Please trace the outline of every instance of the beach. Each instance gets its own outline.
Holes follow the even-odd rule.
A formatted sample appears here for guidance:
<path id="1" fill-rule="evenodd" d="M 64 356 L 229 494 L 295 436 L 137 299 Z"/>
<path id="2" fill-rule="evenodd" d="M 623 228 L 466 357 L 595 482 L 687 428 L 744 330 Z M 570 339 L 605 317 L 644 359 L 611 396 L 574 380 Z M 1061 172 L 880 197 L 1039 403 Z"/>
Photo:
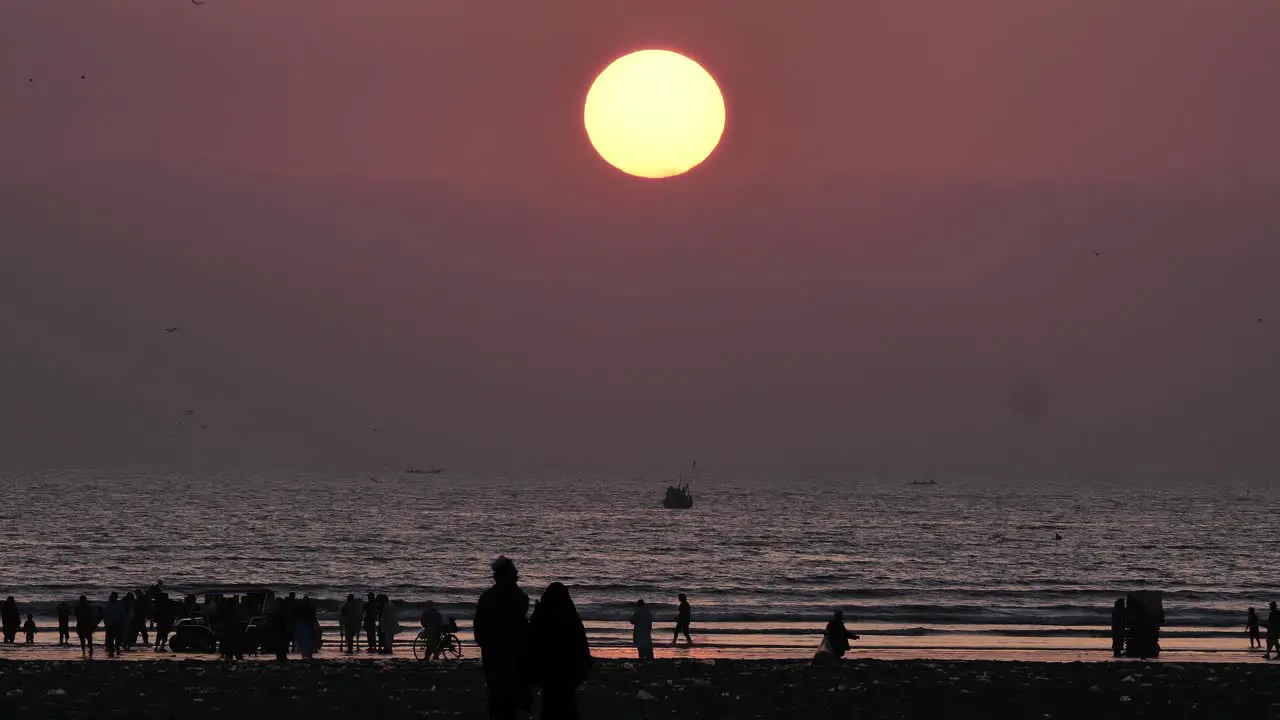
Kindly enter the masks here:
<path id="1" fill-rule="evenodd" d="M 578 694 L 584 717 L 626 720 L 648 718 L 1068 718 L 1147 717 L 1176 718 L 1275 717 L 1280 714 L 1280 685 L 1272 668 L 1260 665 L 1177 663 L 1039 663 L 971 661 L 894 661 L 848 660 L 836 667 L 815 667 L 805 662 L 704 660 L 637 662 L 609 660 L 598 661 L 592 677 Z M 438 667 L 399 660 L 382 661 L 248 662 L 232 665 L 174 660 L 159 662 L 0 661 L 0 718 L 133 718 L 294 717 L 315 720 L 362 718 L 485 717 L 484 679 L 476 661 Z"/>

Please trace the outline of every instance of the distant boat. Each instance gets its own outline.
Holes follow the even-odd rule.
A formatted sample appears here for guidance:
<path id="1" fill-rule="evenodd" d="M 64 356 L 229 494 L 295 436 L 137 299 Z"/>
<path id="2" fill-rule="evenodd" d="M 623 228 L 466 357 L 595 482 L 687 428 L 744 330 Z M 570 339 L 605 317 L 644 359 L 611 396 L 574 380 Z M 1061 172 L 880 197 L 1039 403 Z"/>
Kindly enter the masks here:
<path id="1" fill-rule="evenodd" d="M 663 507 L 667 509 L 689 509 L 693 507 L 694 501 L 693 496 L 689 488 L 689 479 L 696 470 L 696 461 L 692 464 L 689 476 L 681 475 L 675 484 L 668 486 L 663 502 Z"/>
<path id="2" fill-rule="evenodd" d="M 911 482 L 912 485 L 923 486 L 933 486 L 937 484 L 936 479 L 918 479 Z"/>
<path id="3" fill-rule="evenodd" d="M 443 468 L 436 466 L 431 466 L 427 468 L 407 468 L 404 472 L 407 474 L 418 474 L 437 475 L 443 472 Z"/>

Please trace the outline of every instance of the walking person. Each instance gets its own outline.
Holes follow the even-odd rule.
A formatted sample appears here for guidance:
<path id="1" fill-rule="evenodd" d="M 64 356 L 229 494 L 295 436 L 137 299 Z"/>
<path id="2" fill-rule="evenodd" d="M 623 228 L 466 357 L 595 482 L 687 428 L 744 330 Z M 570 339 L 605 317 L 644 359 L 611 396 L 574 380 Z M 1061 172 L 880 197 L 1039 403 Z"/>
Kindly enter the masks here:
<path id="1" fill-rule="evenodd" d="M 542 689 L 541 720 L 578 720 L 579 715 L 576 703 L 576 688 L 588 679 L 593 661 L 590 652 L 584 626 L 566 586 L 554 581 L 545 590 L 529 621 L 529 647 L 534 654 L 532 666 L 533 679 Z"/>
<path id="2" fill-rule="evenodd" d="M 488 695 L 488 712 L 490 720 L 513 720 L 519 711 L 528 712 L 530 705 L 528 685 L 522 674 L 521 664 L 527 643 L 529 598 L 518 586 L 518 574 L 515 564 L 503 555 L 492 563 L 494 585 L 482 593 L 477 604 L 473 622 L 473 632 L 476 644 L 480 647 L 482 664 Z"/>
<path id="3" fill-rule="evenodd" d="M 1260 621 L 1254 608 L 1250 607 L 1248 611 L 1246 623 L 1246 629 L 1249 639 L 1250 649 L 1260 648 L 1262 645 L 1260 634 Z"/>
<path id="4" fill-rule="evenodd" d="M 37 628 L 36 624 L 31 613 L 28 613 L 23 629 L 25 636 L 25 645 L 34 645 Z"/>
<path id="5" fill-rule="evenodd" d="M 93 657 L 93 636 L 98 622 L 98 618 L 95 609 L 89 603 L 85 595 L 81 595 L 75 607 L 76 630 L 83 656 Z"/>
<path id="6" fill-rule="evenodd" d="M 58 628 L 58 645 L 65 646 L 69 645 L 70 633 L 70 607 L 66 602 L 62 602 L 57 606 Z"/>
<path id="7" fill-rule="evenodd" d="M 684 592 L 678 595 L 679 605 L 672 645 L 676 646 L 681 633 L 685 637 L 688 645 L 692 645 L 693 643 L 690 633 L 691 619 L 691 607 Z"/>
<path id="8" fill-rule="evenodd" d="M 636 609 L 629 620 L 633 627 L 633 641 L 637 649 L 639 660 L 654 660 L 654 654 L 652 637 L 653 615 L 645 604 L 644 599 L 636 601 Z"/>
<path id="9" fill-rule="evenodd" d="M 825 628 L 824 636 L 828 649 L 836 660 L 841 659 L 848 651 L 850 647 L 850 640 L 856 640 L 860 637 L 848 630 L 844 623 L 843 611 L 837 610 Z"/>

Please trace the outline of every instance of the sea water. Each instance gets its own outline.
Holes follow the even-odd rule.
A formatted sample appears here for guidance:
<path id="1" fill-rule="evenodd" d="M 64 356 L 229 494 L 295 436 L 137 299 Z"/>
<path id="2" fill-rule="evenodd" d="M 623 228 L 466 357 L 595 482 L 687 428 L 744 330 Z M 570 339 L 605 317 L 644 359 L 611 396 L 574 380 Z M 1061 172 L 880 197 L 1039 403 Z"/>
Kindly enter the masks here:
<path id="1" fill-rule="evenodd" d="M 136 473 L 75 471 L 0 474 L 0 595 L 15 595 L 25 611 L 49 619 L 56 603 L 145 587 L 160 579 L 173 596 L 257 586 L 314 597 L 329 621 L 347 593 L 384 592 L 401 604 L 401 615 L 410 623 L 428 598 L 467 627 L 477 595 L 490 583 L 489 563 L 500 553 L 513 558 L 532 599 L 553 579 L 567 583 L 598 648 L 623 648 L 629 639 L 627 618 L 636 599 L 645 599 L 657 616 L 659 641 L 681 591 L 690 597 L 698 646 L 742 657 L 811 652 L 831 611 L 841 608 L 864 646 L 891 653 L 929 648 L 989 653 L 1000 648 L 1101 648 L 1113 601 L 1133 589 L 1164 591 L 1165 643 L 1207 650 L 1247 646 L 1242 633 L 1247 607 L 1264 612 L 1273 591 L 1280 537 L 1271 518 L 1279 492 L 1269 485 L 1139 481 L 1102 483 L 938 478 L 937 485 L 855 477 L 698 480 L 692 510 L 663 510 L 665 479 L 618 477 L 427 475 L 388 473 L 369 475 Z"/>

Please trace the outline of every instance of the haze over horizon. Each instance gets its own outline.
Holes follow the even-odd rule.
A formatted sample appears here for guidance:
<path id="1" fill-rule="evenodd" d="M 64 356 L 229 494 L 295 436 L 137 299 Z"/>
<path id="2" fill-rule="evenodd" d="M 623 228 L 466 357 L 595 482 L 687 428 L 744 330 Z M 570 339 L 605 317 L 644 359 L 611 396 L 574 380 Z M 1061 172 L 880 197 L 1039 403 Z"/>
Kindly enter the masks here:
<path id="1" fill-rule="evenodd" d="M 676 471 L 693 459 L 731 473 L 1150 472 L 1263 475 L 1280 469 L 1280 289 L 1273 272 L 1280 257 L 1280 104 L 1271 81 L 1280 39 L 1280 6 L 1264 3 L 1044 2 L 1031 9 L 988 0 L 932 5 L 805 3 L 786 14 L 766 3 L 663 2 L 638 7 L 570 0 L 551 8 L 281 0 L 159 4 L 126 0 L 109 5 L 28 3 L 0 13 L 0 467 L 319 465 L 398 468 L 417 463 L 511 471 L 547 466 L 622 472 Z M 616 55 L 642 45 L 670 46 L 696 55 L 720 81 L 730 106 L 723 146 L 689 175 L 652 184 L 619 175 L 596 158 L 581 131 L 581 98 L 594 73 Z"/>

